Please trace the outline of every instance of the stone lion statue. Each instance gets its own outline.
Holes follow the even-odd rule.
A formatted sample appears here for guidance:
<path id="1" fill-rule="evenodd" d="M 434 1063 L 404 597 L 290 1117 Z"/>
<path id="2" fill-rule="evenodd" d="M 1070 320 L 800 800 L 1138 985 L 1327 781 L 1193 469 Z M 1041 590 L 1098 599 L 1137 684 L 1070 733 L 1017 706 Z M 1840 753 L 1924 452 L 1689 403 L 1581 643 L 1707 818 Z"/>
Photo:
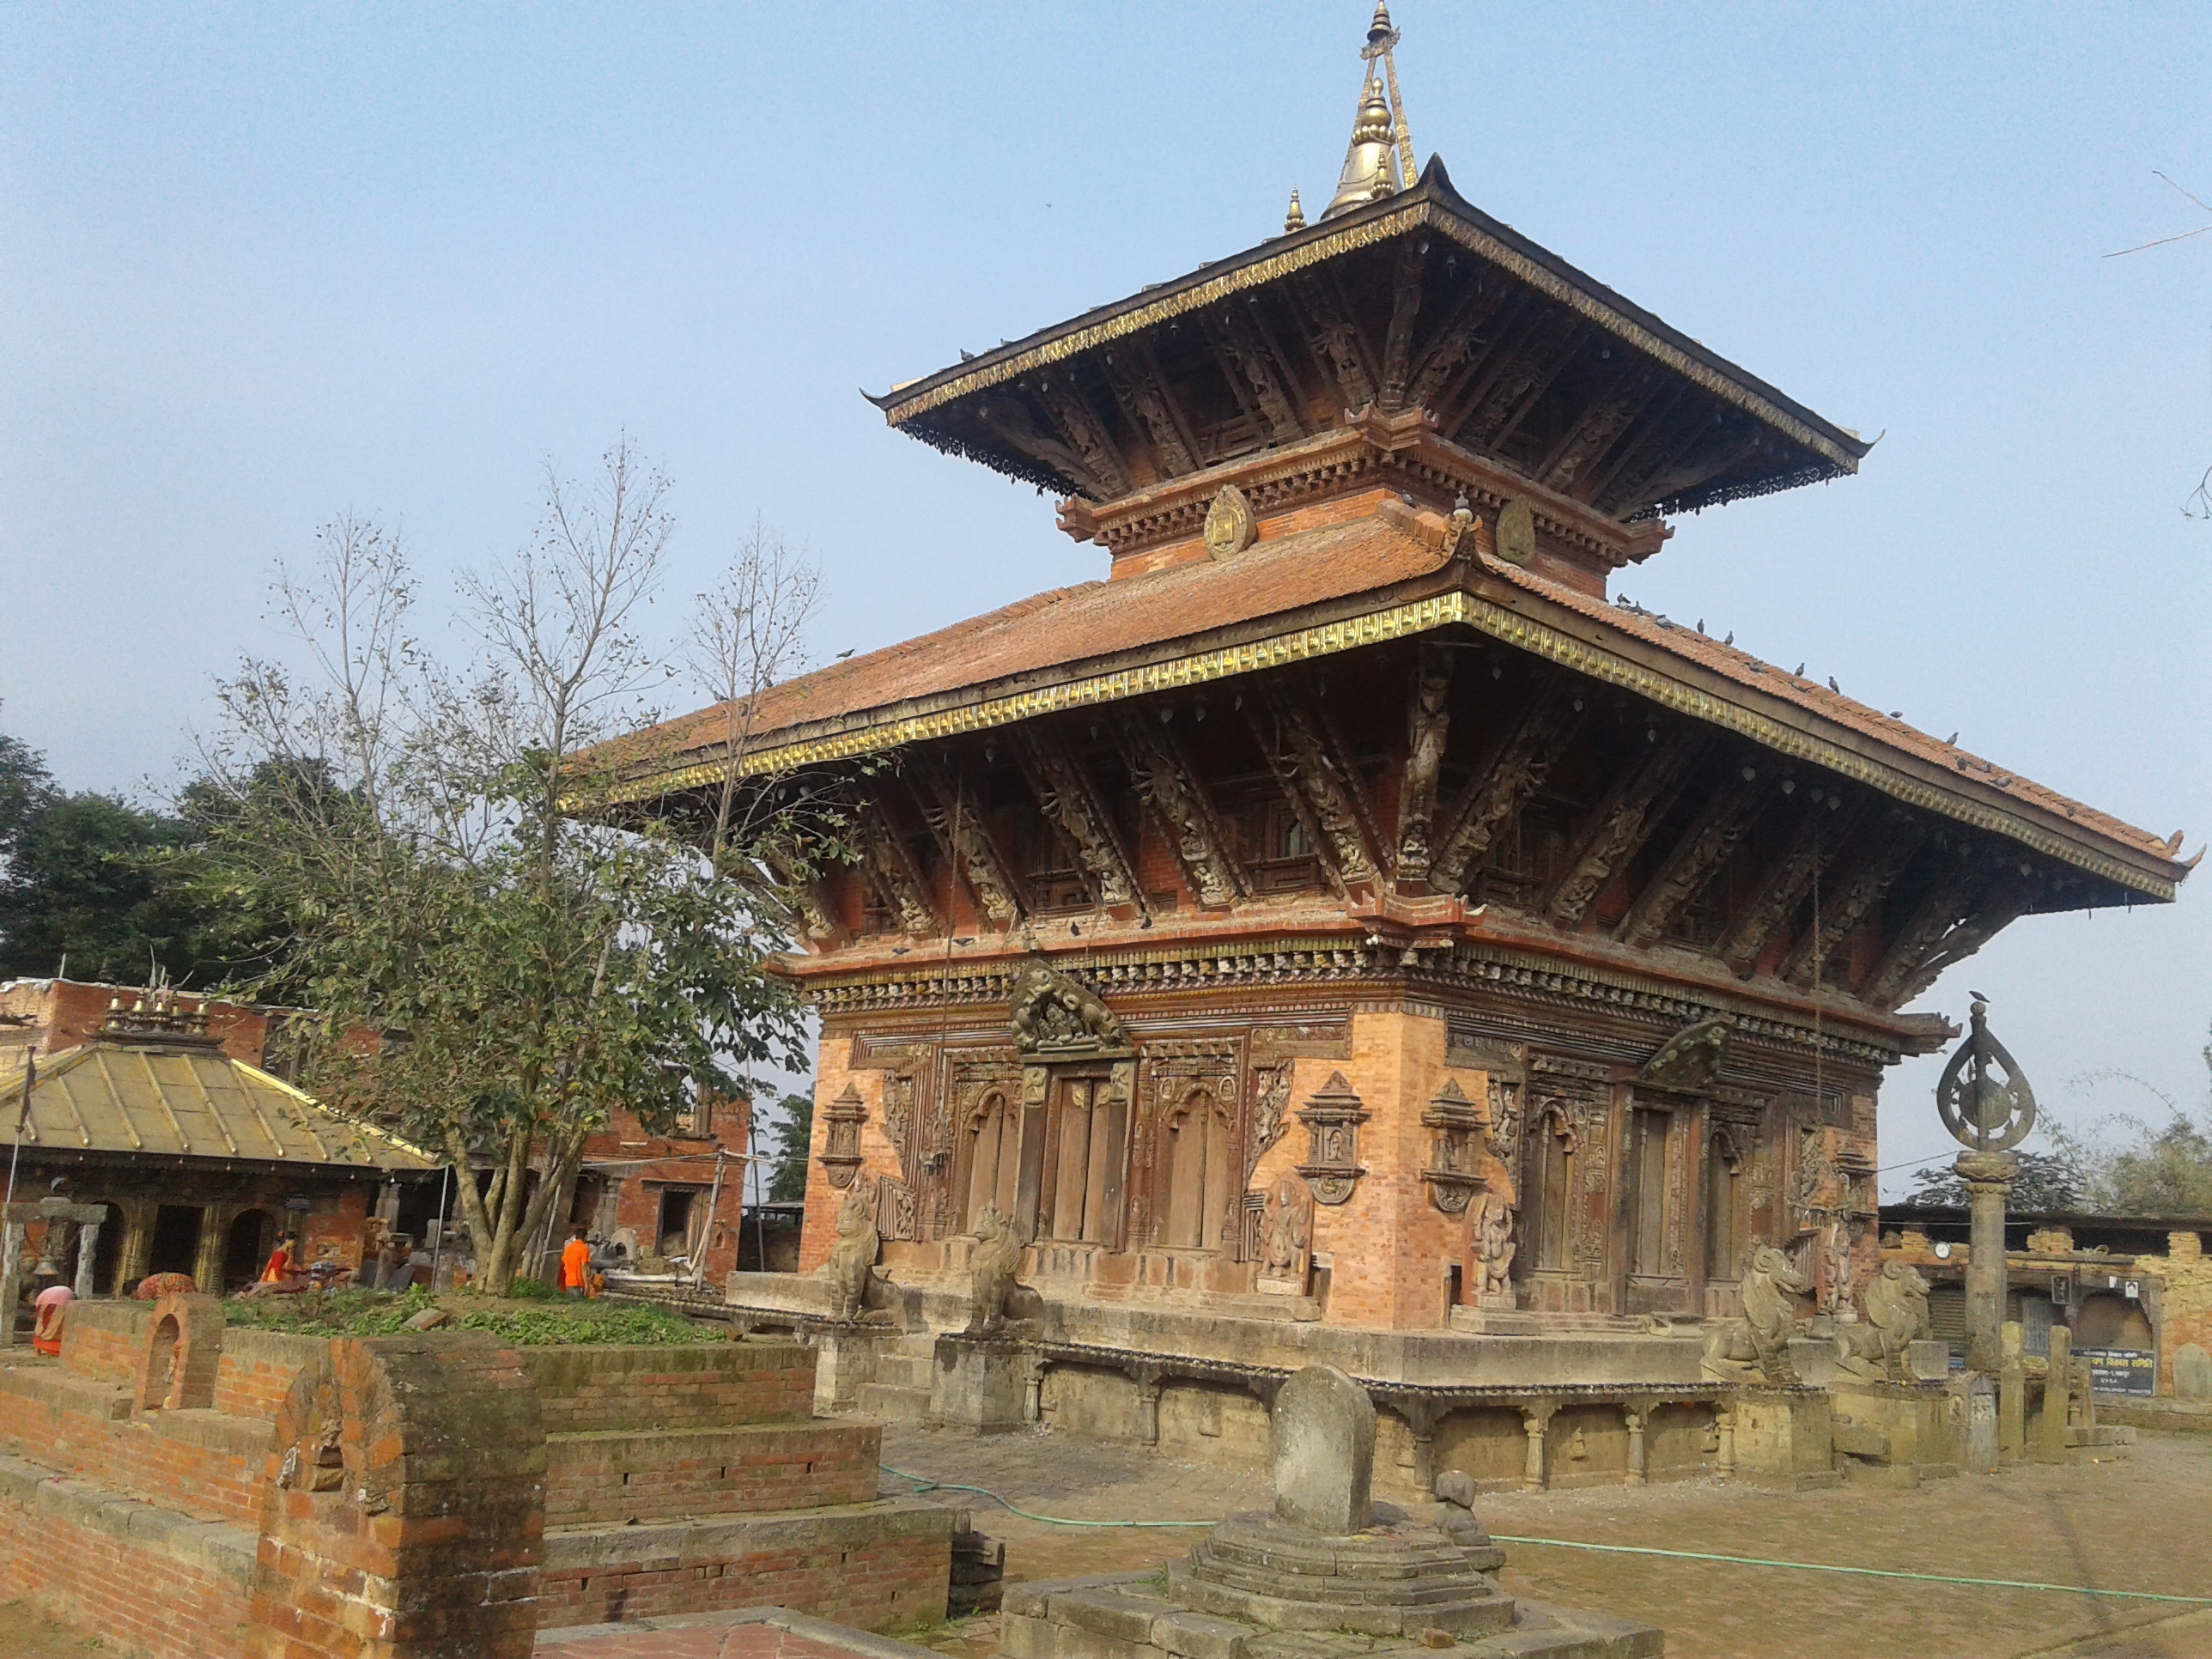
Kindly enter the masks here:
<path id="1" fill-rule="evenodd" d="M 1928 1283 L 1911 1264 L 1892 1260 L 1870 1279 L 1862 1296 L 1863 1322 L 1840 1328 L 1836 1337 L 1838 1369 L 1875 1381 L 1885 1376 L 1902 1378 L 1902 1358 L 1908 1344 L 1926 1336 L 1929 1330 Z"/>
<path id="2" fill-rule="evenodd" d="M 1785 1254 L 1774 1245 L 1757 1245 L 1741 1283 L 1742 1318 L 1719 1326 L 1706 1343 L 1703 1358 L 1704 1373 L 1718 1380 L 1763 1382 L 1772 1386 L 1788 1386 L 1798 1381 L 1788 1353 L 1788 1341 L 1795 1328 L 1796 1307 L 1791 1297 L 1809 1289 L 1808 1281 L 1793 1267 Z"/>
<path id="3" fill-rule="evenodd" d="M 1024 1243 L 1006 1216 L 994 1205 L 986 1206 L 974 1228 L 978 1243 L 970 1261 L 971 1310 L 969 1329 L 976 1332 L 1000 1323 L 1004 1317 L 1006 1297 L 1013 1285 Z"/>
<path id="4" fill-rule="evenodd" d="M 864 1310 L 867 1285 L 881 1246 L 875 1219 L 872 1187 L 864 1177 L 856 1180 L 841 1206 L 836 1227 L 836 1238 L 829 1257 L 818 1272 L 836 1286 L 834 1317 L 841 1321 L 858 1320 Z"/>

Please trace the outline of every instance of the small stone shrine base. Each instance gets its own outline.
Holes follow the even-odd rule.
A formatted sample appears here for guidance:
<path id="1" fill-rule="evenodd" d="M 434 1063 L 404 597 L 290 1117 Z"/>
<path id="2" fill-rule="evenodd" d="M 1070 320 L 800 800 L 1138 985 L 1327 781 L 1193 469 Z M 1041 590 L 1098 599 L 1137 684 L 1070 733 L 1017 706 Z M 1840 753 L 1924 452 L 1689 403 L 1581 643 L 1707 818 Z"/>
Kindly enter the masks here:
<path id="1" fill-rule="evenodd" d="M 1514 1605 L 1484 1574 L 1504 1565 L 1504 1553 L 1483 1537 L 1478 1548 L 1465 1548 L 1435 1527 L 1418 1524 L 1389 1504 L 1376 1504 L 1368 1529 L 1346 1537 L 1320 1534 L 1260 1511 L 1231 1516 L 1193 1548 L 1189 1565 L 1169 1565 L 1166 1594 L 1182 1607 L 1282 1630 L 1348 1631 L 1382 1636 L 1413 1635 L 1428 1628 L 1486 1635 L 1512 1628 Z"/>
<path id="2" fill-rule="evenodd" d="M 1158 1574 L 1135 1574 L 1014 1585 L 1005 1592 L 1000 1653 L 1006 1659 L 1364 1659 L 1373 1655 L 1431 1653 L 1421 1632 L 1432 1627 L 1412 1620 L 1403 1632 L 1363 1635 L 1344 1629 L 1270 1629 L 1245 1620 L 1188 1608 L 1170 1598 L 1180 1576 L 1171 1571 L 1167 1587 Z M 1665 1650 L 1662 1630 L 1601 1615 L 1493 1595 L 1490 1605 L 1504 1612 L 1507 1623 L 1484 1631 L 1456 1630 L 1455 1654 L 1471 1659 L 1657 1659 Z"/>

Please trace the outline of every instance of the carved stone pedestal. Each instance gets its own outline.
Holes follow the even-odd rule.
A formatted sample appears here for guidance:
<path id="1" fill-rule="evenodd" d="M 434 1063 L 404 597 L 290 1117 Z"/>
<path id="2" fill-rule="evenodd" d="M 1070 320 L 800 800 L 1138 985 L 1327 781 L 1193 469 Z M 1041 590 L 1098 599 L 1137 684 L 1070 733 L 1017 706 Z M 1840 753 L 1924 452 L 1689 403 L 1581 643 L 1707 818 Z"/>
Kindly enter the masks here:
<path id="1" fill-rule="evenodd" d="M 1825 1391 L 1808 1388 L 1779 1389 L 1745 1387 L 1730 1409 L 1735 1471 L 1761 1484 L 1798 1489 L 1832 1486 L 1839 1480 L 1832 1466 L 1833 1437 L 1832 1396 Z"/>
<path id="2" fill-rule="evenodd" d="M 1024 1427 L 1027 1374 L 1024 1351 L 1018 1343 L 958 1335 L 939 1335 L 935 1343 L 930 1386 L 928 1419 L 932 1425 L 976 1434 L 1010 1431 Z"/>

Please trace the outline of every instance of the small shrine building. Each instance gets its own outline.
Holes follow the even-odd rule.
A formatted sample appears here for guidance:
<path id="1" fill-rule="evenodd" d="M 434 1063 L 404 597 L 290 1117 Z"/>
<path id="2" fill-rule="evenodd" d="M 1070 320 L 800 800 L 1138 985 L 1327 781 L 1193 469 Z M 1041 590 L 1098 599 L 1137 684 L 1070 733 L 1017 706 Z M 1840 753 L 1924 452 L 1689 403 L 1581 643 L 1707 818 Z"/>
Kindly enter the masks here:
<path id="1" fill-rule="evenodd" d="M 1664 551 L 1671 515 L 1853 474 L 1870 447 L 1468 203 L 1436 159 L 1416 176 L 1395 94 L 1370 56 L 1341 182 L 1327 206 L 1244 252 L 902 386 L 877 400 L 893 428 L 1060 496 L 1060 529 L 1099 550 L 1100 575 L 775 687 L 750 711 L 741 759 L 716 708 L 647 735 L 659 759 L 625 791 L 679 810 L 727 769 L 836 788 L 865 854 L 802 896 L 804 946 L 787 969 L 822 1019 L 802 1270 L 825 1261 L 848 1198 L 865 1194 L 895 1284 L 951 1282 L 993 1208 L 1029 1243 L 1021 1277 L 1050 1304 L 1176 1304 L 1369 1329 L 1542 1332 L 1728 1314 L 1754 1242 L 1788 1250 L 1827 1307 L 1875 1262 L 1876 1095 L 1886 1067 L 1953 1034 L 1912 1000 L 2002 929 L 2035 914 L 2172 901 L 2187 869 L 2166 842 L 1694 628 L 1609 596 L 1614 574 Z"/>

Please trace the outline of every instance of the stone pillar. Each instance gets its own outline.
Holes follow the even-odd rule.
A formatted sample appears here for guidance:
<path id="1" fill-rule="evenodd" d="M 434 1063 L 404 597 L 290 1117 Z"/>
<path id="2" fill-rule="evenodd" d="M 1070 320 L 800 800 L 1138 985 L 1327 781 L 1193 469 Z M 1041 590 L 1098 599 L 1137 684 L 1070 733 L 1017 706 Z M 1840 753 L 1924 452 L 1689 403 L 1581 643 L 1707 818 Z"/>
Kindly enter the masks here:
<path id="1" fill-rule="evenodd" d="M 1717 1411 L 1716 1421 L 1718 1432 L 1717 1476 L 1723 1480 L 1732 1478 L 1735 1469 L 1735 1421 L 1732 1410 L 1724 1408 Z"/>
<path id="2" fill-rule="evenodd" d="M 2007 1199 L 2019 1162 L 2012 1153 L 1969 1151 L 1959 1154 L 1954 1167 L 1967 1185 L 1971 1206 L 1971 1251 L 1966 1273 L 1966 1326 L 1968 1337 L 1967 1369 L 1994 1373 L 2000 1365 L 1999 1326 L 2003 1322 L 2006 1297 L 2004 1226 Z"/>
<path id="3" fill-rule="evenodd" d="M 1628 1433 L 1627 1464 L 1625 1484 L 1638 1486 L 1648 1483 L 1645 1433 L 1648 1409 L 1626 1407 L 1623 1413 Z"/>
<path id="4" fill-rule="evenodd" d="M 1139 1428 L 1140 1443 L 1148 1447 L 1157 1447 L 1158 1441 L 1158 1407 L 1162 1384 L 1157 1376 L 1140 1376 L 1136 1379 L 1139 1411 Z"/>
<path id="5" fill-rule="evenodd" d="M 1024 1395 L 1023 1415 L 1024 1423 L 1036 1424 L 1042 1419 L 1042 1384 L 1044 1376 L 1044 1361 L 1032 1355 L 1025 1362 L 1024 1368 Z"/>
<path id="6" fill-rule="evenodd" d="M 21 1279 L 25 1236 L 25 1224 L 11 1220 L 0 1226 L 0 1348 L 13 1346 L 17 1302 L 21 1291 Z"/>
<path id="7" fill-rule="evenodd" d="M 127 1297 L 137 1283 L 146 1276 L 150 1255 L 152 1206 L 147 1200 L 131 1200 L 123 1204 L 124 1236 L 118 1258 L 116 1292 L 118 1297 Z"/>
<path id="8" fill-rule="evenodd" d="M 2068 1394 L 2071 1373 L 2070 1331 L 2066 1326 L 2053 1324 L 2050 1334 L 2050 1350 L 2042 1417 L 2040 1420 L 2038 1454 L 2041 1462 L 2063 1462 L 2068 1441 Z"/>
<path id="9" fill-rule="evenodd" d="M 77 1243 L 78 1255 L 74 1288 L 74 1296 L 80 1300 L 90 1300 L 95 1294 L 95 1267 L 98 1244 L 102 1223 L 95 1221 L 81 1224 Z"/>
<path id="10" fill-rule="evenodd" d="M 232 1206 L 207 1206 L 202 1207 L 200 1233 L 192 1277 L 200 1291 L 219 1297 L 223 1293 L 223 1267 L 227 1229 Z"/>
<path id="11" fill-rule="evenodd" d="M 1546 1437 L 1549 1420 L 1557 1409 L 1556 1403 L 1547 1402 L 1522 1407 L 1528 1443 L 1522 1489 L 1528 1491 L 1540 1491 L 1546 1488 Z"/>
<path id="12" fill-rule="evenodd" d="M 1998 1440 L 2001 1462 L 2018 1462 L 2025 1454 L 2025 1372 L 2023 1358 L 2023 1330 L 2020 1322 L 2007 1321 L 2001 1327 L 1998 1411 L 1999 1416 Z"/>

